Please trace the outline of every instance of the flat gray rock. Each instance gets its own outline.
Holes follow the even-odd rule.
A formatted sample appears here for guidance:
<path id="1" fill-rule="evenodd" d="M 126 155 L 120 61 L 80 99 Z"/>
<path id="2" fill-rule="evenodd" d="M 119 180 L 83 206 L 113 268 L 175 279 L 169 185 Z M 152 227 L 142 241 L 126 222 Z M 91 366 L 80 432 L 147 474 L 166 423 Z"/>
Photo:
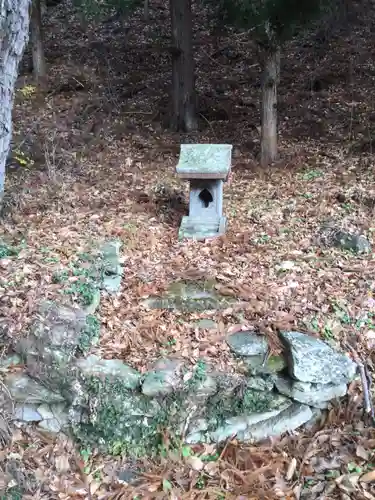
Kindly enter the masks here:
<path id="1" fill-rule="evenodd" d="M 188 281 L 190 282 L 179 281 L 170 283 L 167 291 L 161 296 L 152 296 L 144 300 L 142 303 L 145 307 L 153 309 L 163 309 L 190 312 L 200 312 L 208 310 L 218 310 L 226 308 L 235 301 L 234 298 L 222 296 L 215 290 L 215 282 L 211 280 Z"/>
<path id="2" fill-rule="evenodd" d="M 120 360 L 104 360 L 95 355 L 91 355 L 86 358 L 81 358 L 76 361 L 76 365 L 79 369 L 84 377 L 92 376 L 114 380 L 114 379 L 120 381 L 123 387 L 130 390 L 136 389 L 140 385 L 141 376 L 138 372 Z"/>
<path id="3" fill-rule="evenodd" d="M 192 385 L 190 393 L 193 398 L 200 400 L 205 399 L 212 395 L 216 393 L 218 389 L 218 385 L 216 379 L 212 376 L 206 373 L 203 378 Z"/>
<path id="4" fill-rule="evenodd" d="M 61 431 L 62 427 L 61 423 L 55 418 L 50 419 L 42 420 L 38 425 L 39 428 L 45 431 L 55 434 L 59 433 Z"/>
<path id="5" fill-rule="evenodd" d="M 100 249 L 103 271 L 102 281 L 100 288 L 106 291 L 110 294 L 117 294 L 120 290 L 123 271 L 123 267 L 120 263 L 120 250 L 122 245 L 120 241 L 115 240 L 106 242 Z"/>
<path id="6" fill-rule="evenodd" d="M 353 234 L 346 232 L 342 231 L 338 231 L 335 235 L 333 243 L 337 247 L 357 253 L 371 253 L 371 245 L 365 236 L 358 234 Z"/>
<path id="7" fill-rule="evenodd" d="M 269 375 L 264 375 L 262 376 L 258 375 L 260 376 L 256 376 L 248 377 L 246 380 L 246 384 L 248 388 L 253 389 L 260 391 L 272 391 L 274 387 L 274 382 L 273 378 Z"/>
<path id="8" fill-rule="evenodd" d="M 25 374 L 18 373 L 14 374 L 10 374 L 5 378 L 4 383 L 15 402 L 32 404 L 35 403 L 50 403 L 61 402 L 64 398 L 59 393 L 51 391 L 33 379 L 32 379 Z"/>
<path id="9" fill-rule="evenodd" d="M 279 436 L 283 433 L 293 431 L 307 422 L 312 418 L 313 414 L 311 409 L 309 406 L 298 403 L 294 403 L 276 415 L 248 427 L 244 431 L 240 431 L 237 435 L 237 438 L 241 441 L 257 442 L 272 436 Z"/>
<path id="10" fill-rule="evenodd" d="M 37 405 L 20 404 L 15 406 L 14 419 L 17 420 L 25 422 L 40 422 L 43 418 L 41 414 L 37 411 Z"/>
<path id="11" fill-rule="evenodd" d="M 345 396 L 347 389 L 347 385 L 344 383 L 338 385 L 330 384 L 315 384 L 306 382 L 294 381 L 285 377 L 279 376 L 275 381 L 276 388 L 281 393 L 299 402 L 322 409 L 327 408 L 329 401 Z"/>
<path id="12" fill-rule="evenodd" d="M 198 328 L 211 330 L 217 328 L 217 322 L 214 321 L 214 320 L 207 318 L 202 318 L 196 322 L 196 325 Z"/>
<path id="13" fill-rule="evenodd" d="M 261 355 L 265 356 L 267 352 L 268 348 L 268 344 L 267 339 L 263 336 L 250 331 L 241 331 L 231 335 L 227 338 L 227 342 L 232 352 L 240 356 L 252 356 Z"/>
<path id="14" fill-rule="evenodd" d="M 320 384 L 331 384 L 338 385 L 350 382 L 355 376 L 357 369 L 357 365 L 349 358 L 343 354 L 337 351 L 321 340 L 299 332 L 290 331 L 288 332 L 281 332 L 281 337 L 285 346 L 289 360 L 288 367 L 289 373 L 291 377 L 302 382 L 308 382 Z"/>
<path id="15" fill-rule="evenodd" d="M 158 360 L 155 364 L 153 370 L 147 373 L 142 385 L 142 393 L 148 396 L 160 396 L 169 394 L 179 387 L 182 382 L 182 373 L 183 361 L 175 359 L 166 359 L 164 360 Z"/>
<path id="16" fill-rule="evenodd" d="M 34 367 L 37 372 L 42 372 L 41 368 L 46 366 L 57 365 L 61 366 L 69 362 L 74 355 L 79 342 L 80 337 L 86 326 L 87 315 L 83 310 L 70 306 L 59 304 L 53 302 L 45 301 L 40 306 L 36 317 L 31 326 L 29 335 L 25 338 L 20 340 L 16 347 L 17 351 L 26 361 L 28 368 Z"/>
<path id="17" fill-rule="evenodd" d="M 277 394 L 275 394 L 274 408 L 270 408 L 269 410 L 264 412 L 252 413 L 248 415 L 243 415 L 226 419 L 225 423 L 217 428 L 215 431 L 210 433 L 210 441 L 217 442 L 221 442 L 236 435 L 236 436 L 259 424 L 259 425 L 280 414 L 294 403 L 287 398 Z"/>

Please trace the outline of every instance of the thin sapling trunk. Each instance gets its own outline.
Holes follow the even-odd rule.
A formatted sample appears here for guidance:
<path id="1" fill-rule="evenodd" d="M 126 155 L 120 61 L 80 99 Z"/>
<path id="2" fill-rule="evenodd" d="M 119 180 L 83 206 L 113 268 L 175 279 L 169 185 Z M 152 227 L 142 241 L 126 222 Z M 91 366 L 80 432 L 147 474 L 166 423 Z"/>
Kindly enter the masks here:
<path id="1" fill-rule="evenodd" d="M 268 50 L 265 54 L 263 62 L 262 89 L 261 118 L 261 162 L 262 166 L 266 166 L 274 162 L 277 158 L 278 149 L 277 148 L 277 86 L 279 78 L 280 64 L 280 49 L 275 50 Z"/>

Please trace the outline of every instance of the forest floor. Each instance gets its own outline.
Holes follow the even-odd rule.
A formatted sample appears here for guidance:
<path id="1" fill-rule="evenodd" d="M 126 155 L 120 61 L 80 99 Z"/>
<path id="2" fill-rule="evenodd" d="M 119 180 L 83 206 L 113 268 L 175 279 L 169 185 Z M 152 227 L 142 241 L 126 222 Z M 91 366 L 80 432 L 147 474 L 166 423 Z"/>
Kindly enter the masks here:
<path id="1" fill-rule="evenodd" d="M 258 167 L 260 72 L 253 43 L 245 36 L 229 32 L 214 36 L 209 30 L 208 12 L 196 10 L 195 35 L 200 131 L 192 134 L 174 134 L 165 128 L 171 67 L 168 47 L 168 9 L 151 1 L 151 22 L 145 23 L 140 10 L 128 19 L 84 25 L 71 7 L 61 4 L 50 9 L 45 17 L 49 93 L 36 93 L 27 69 L 27 56 L 18 84 L 14 116 L 14 154 L 8 170 L 6 208 L 0 231 L 1 239 L 23 247 L 17 256 L 0 259 L 0 311 L 10 335 L 15 338 L 25 332 L 41 300 L 59 297 L 59 287 L 52 279 L 55 272 L 68 266 L 73 258 L 99 241 L 116 236 L 123 241 L 124 281 L 120 297 L 104 299 L 100 307 L 101 337 L 98 353 L 105 358 L 118 358 L 144 372 L 161 353 L 177 353 L 193 363 L 202 355 L 225 370 L 231 358 L 222 340 L 227 332 L 243 325 L 252 325 L 273 340 L 279 328 L 306 330 L 338 344 L 350 341 L 370 369 L 375 371 L 375 302 L 375 261 L 373 255 L 358 255 L 320 246 L 315 241 L 321 225 L 333 221 L 341 227 L 362 232 L 372 241 L 375 199 L 374 179 L 375 115 L 375 19 L 370 8 L 363 14 L 355 3 L 348 29 L 326 29 L 327 41 L 311 33 L 289 43 L 283 55 L 279 96 L 280 163 L 264 170 Z M 228 443 L 209 472 L 196 471 L 183 461 L 164 460 L 148 464 L 149 472 L 140 486 L 132 487 L 114 480 L 111 474 L 122 461 L 91 454 L 88 458 L 69 441 L 53 440 L 34 431 L 15 431 L 11 448 L 0 452 L 0 462 L 11 459 L 20 464 L 19 477 L 32 498 L 64 499 L 83 498 L 241 498 L 246 499 L 300 498 L 312 498 L 372 499 L 375 474 L 366 483 L 358 481 L 361 474 L 374 469 L 375 431 L 362 422 L 360 388 L 353 386 L 344 406 L 334 409 L 318 434 L 300 433 L 254 447 Z M 205 243 L 178 242 L 177 233 L 182 215 L 186 213 L 186 185 L 174 175 L 181 142 L 233 143 L 232 184 L 223 186 L 228 229 L 225 237 Z M 141 299 L 164 290 L 173 280 L 214 277 L 225 292 L 247 302 L 240 316 L 233 309 L 212 313 L 182 313 L 176 322 L 176 313 L 143 309 Z M 218 323 L 217 331 L 196 329 L 195 320 L 210 317 Z M 294 265 L 281 274 L 278 265 L 291 260 Z M 211 449 L 201 448 L 200 453 L 213 454 Z"/>

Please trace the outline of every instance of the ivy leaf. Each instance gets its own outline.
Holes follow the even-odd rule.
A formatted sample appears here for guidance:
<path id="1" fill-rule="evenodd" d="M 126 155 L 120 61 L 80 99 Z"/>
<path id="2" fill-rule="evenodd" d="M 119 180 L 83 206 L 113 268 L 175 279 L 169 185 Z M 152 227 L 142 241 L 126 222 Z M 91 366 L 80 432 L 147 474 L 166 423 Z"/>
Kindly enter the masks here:
<path id="1" fill-rule="evenodd" d="M 191 448 L 188 446 L 183 446 L 182 449 L 182 455 L 184 458 L 188 458 L 191 454 Z"/>
<path id="2" fill-rule="evenodd" d="M 166 479 L 163 479 L 162 485 L 163 487 L 163 491 L 166 492 L 171 490 L 172 489 L 172 485 L 170 481 Z"/>

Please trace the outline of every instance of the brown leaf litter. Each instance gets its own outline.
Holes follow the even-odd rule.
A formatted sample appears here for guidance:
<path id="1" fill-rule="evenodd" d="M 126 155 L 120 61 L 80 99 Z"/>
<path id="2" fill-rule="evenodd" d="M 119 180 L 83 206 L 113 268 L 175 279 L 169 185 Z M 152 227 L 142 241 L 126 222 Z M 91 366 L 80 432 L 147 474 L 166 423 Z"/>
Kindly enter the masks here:
<path id="1" fill-rule="evenodd" d="M 170 79 L 170 59 L 164 51 L 156 49 L 155 36 L 168 36 L 166 4 L 159 2 L 150 4 L 154 22 L 144 24 L 138 11 L 128 19 L 126 42 L 120 24 L 88 26 L 87 38 L 73 8 L 69 12 L 69 30 L 64 28 L 61 19 L 67 19 L 67 4 L 54 6 L 45 21 L 50 93 L 46 95 L 18 93 L 14 113 L 14 144 L 35 162 L 20 166 L 14 158 L 8 170 L 6 209 L 0 236 L 21 248 L 20 254 L 0 259 L 0 319 L 7 333 L 3 344 L 24 334 L 41 300 L 59 298 L 60 287 L 53 282 L 53 274 L 66 268 L 73 259 L 106 238 L 117 237 L 123 241 L 124 280 L 120 297 L 103 299 L 99 313 L 102 329 L 98 353 L 108 358 L 120 358 L 144 372 L 160 354 L 179 355 L 194 363 L 200 356 L 223 369 L 234 370 L 234 361 L 223 341 L 226 334 L 245 327 L 257 329 L 270 339 L 273 351 L 279 349 L 277 329 L 297 328 L 342 344 L 347 341 L 374 374 L 373 302 L 375 269 L 373 255 L 359 256 L 315 244 L 321 225 L 333 220 L 343 228 L 359 230 L 371 238 L 374 228 L 374 162 L 369 138 L 375 113 L 374 74 L 367 61 L 372 61 L 374 41 L 372 11 L 351 3 L 351 30 L 333 30 L 330 42 L 319 51 L 310 46 L 314 36 L 307 33 L 304 45 L 298 40 L 289 43 L 285 52 L 279 91 L 280 149 L 282 161 L 268 170 L 257 167 L 260 71 L 252 43 L 229 33 L 218 38 L 208 31 L 207 10 L 195 7 L 196 59 L 201 128 L 198 134 L 174 134 L 163 128 L 168 106 L 166 82 Z M 360 387 L 355 386 L 343 407 L 333 409 L 317 431 L 303 431 L 257 446 L 244 446 L 233 440 L 218 450 L 220 458 L 207 460 L 217 452 L 202 445 L 194 448 L 194 459 L 189 461 L 171 450 L 169 458 L 145 464 L 139 485 L 121 484 L 117 471 L 126 465 L 121 460 L 92 454 L 85 462 L 73 443 L 63 438 L 53 439 L 32 429 L 14 429 L 10 446 L 0 453 L 0 489 L 22 486 L 25 498 L 64 499 L 186 498 L 271 499 L 317 498 L 374 499 L 375 432 L 362 424 Z M 186 185 L 179 182 L 174 171 L 181 142 L 226 142 L 234 145 L 232 182 L 224 187 L 228 232 L 223 238 L 203 243 L 177 242 L 178 225 L 186 204 Z M 184 314 L 143 309 L 141 299 L 164 291 L 172 280 L 215 278 L 222 293 L 238 298 L 242 305 L 218 312 Z M 197 329 L 196 320 L 211 317 L 218 325 L 216 329 Z M 0 416 L 0 435 L 8 439 L 8 422 Z M 19 87 L 32 83 L 29 74 L 22 73 Z M 293 262 L 281 272 L 281 262 Z"/>

